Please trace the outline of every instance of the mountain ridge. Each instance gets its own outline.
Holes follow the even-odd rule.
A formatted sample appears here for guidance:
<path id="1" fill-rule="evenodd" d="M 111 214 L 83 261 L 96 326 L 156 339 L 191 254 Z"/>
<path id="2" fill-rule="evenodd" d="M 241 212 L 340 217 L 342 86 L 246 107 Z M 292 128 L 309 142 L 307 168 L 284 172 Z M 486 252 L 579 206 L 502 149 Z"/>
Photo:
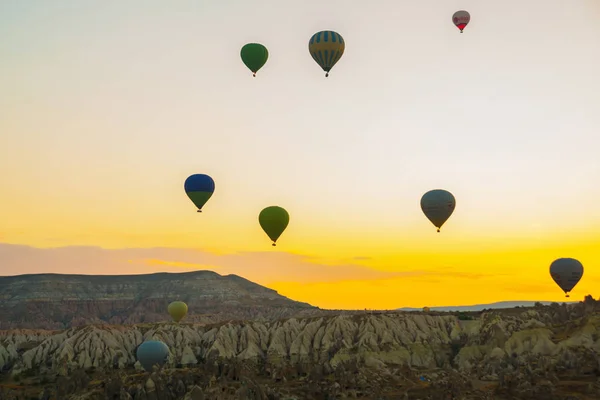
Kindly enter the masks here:
<path id="1" fill-rule="evenodd" d="M 320 310 L 307 303 L 295 301 L 279 294 L 275 291 L 234 274 L 222 275 L 206 269 L 187 272 L 174 273 L 162 272 L 149 274 L 113 275 L 59 274 L 50 273 L 17 275 L 0 277 L 0 329 L 26 328 L 39 329 L 60 329 L 89 324 L 126 324 L 158 322 L 170 319 L 165 309 L 171 301 L 180 300 L 188 303 L 190 310 L 186 318 L 189 322 L 206 323 L 240 319 L 269 319 L 290 317 L 299 313 Z"/>
<path id="2" fill-rule="evenodd" d="M 469 305 L 453 306 L 435 306 L 429 307 L 429 311 L 450 312 L 458 311 L 473 312 L 482 311 L 486 309 L 497 309 L 521 307 L 532 307 L 537 303 L 544 305 L 549 305 L 553 303 L 563 304 L 561 303 L 572 304 L 577 302 L 536 301 L 516 301 L 503 301 L 491 303 Z M 414 311 L 422 311 L 423 308 L 404 307 L 395 309 L 397 311 L 405 311 L 409 312 Z"/>

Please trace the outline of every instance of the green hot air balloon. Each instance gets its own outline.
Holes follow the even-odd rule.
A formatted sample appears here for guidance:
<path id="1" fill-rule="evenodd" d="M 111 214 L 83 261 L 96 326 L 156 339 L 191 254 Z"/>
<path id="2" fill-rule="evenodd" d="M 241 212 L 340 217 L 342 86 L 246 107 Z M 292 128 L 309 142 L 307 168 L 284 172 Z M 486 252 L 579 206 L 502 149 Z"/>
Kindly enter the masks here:
<path id="1" fill-rule="evenodd" d="M 259 223 L 264 231 L 273 242 L 272 246 L 276 246 L 276 242 L 288 225 L 289 221 L 289 213 L 284 209 L 277 206 L 271 206 L 262 210 L 259 215 Z"/>
<path id="2" fill-rule="evenodd" d="M 188 308 L 187 304 L 181 301 L 173 301 L 175 302 L 171 302 L 168 306 L 168 312 L 174 321 L 177 323 L 186 316 L 188 312 Z"/>
<path id="3" fill-rule="evenodd" d="M 262 68 L 267 61 L 268 57 L 268 50 L 264 45 L 256 43 L 250 43 L 243 46 L 241 50 L 241 57 L 244 64 L 253 72 L 253 76 L 255 77 L 258 70 Z"/>

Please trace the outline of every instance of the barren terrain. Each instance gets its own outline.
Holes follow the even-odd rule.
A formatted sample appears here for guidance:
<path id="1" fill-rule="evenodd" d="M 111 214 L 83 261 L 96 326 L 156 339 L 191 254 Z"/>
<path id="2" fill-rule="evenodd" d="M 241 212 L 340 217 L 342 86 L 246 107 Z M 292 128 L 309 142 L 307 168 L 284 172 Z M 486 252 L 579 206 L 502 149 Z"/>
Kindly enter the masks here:
<path id="1" fill-rule="evenodd" d="M 10 330 L 0 332 L 0 358 L 2 399 L 260 399 L 537 399 L 600 399 L 599 364 L 600 336 L 600 305 L 588 296 L 585 302 L 458 314 L 407 312 L 363 313 L 257 321 L 251 320 L 212 324 L 188 323 L 177 324 L 91 325 L 60 330 Z M 168 365 L 152 374 L 142 372 L 135 358 L 136 346 L 149 339 L 163 340 L 171 349 Z"/>

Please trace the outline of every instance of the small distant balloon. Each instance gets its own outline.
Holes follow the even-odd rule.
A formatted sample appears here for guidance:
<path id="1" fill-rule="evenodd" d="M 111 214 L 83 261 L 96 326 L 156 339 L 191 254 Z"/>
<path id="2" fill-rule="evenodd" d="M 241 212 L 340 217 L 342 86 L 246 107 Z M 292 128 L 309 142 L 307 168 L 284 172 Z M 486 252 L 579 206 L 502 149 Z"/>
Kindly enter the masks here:
<path id="1" fill-rule="evenodd" d="M 289 214 L 284 208 L 277 206 L 270 206 L 262 210 L 259 215 L 259 223 L 264 231 L 273 242 L 271 246 L 276 246 L 276 242 L 287 227 L 289 223 Z"/>
<path id="2" fill-rule="evenodd" d="M 143 368 L 148 372 L 152 372 L 155 365 L 156 365 L 160 368 L 167 362 L 169 354 L 169 349 L 167 345 L 161 341 L 146 341 L 139 346 L 136 353 L 137 358 Z"/>
<path id="3" fill-rule="evenodd" d="M 263 45 L 258 43 L 250 43 L 243 46 L 240 53 L 243 62 L 253 74 L 255 78 L 257 72 L 265 65 L 268 59 L 268 52 L 267 48 Z"/>
<path id="4" fill-rule="evenodd" d="M 568 293 L 574 288 L 583 276 L 584 268 L 580 261 L 572 258 L 559 258 L 550 264 L 550 275 L 555 282 L 565 293 L 566 297 L 570 297 Z"/>
<path id="5" fill-rule="evenodd" d="M 174 321 L 178 323 L 178 322 L 186 316 L 188 311 L 188 307 L 187 304 L 181 301 L 173 301 L 175 302 L 171 302 L 168 306 L 168 312 Z"/>
<path id="6" fill-rule="evenodd" d="M 339 61 L 343 54 L 345 49 L 345 41 L 339 33 L 332 31 L 321 31 L 314 34 L 309 41 L 309 51 L 312 57 L 316 62 L 326 73 L 325 77 L 328 77 L 331 70 L 335 64 Z"/>
<path id="7" fill-rule="evenodd" d="M 194 174 L 187 178 L 184 184 L 184 188 L 187 195 L 197 208 L 197 212 L 202 212 L 202 208 L 211 197 L 213 195 L 215 188 L 214 180 L 210 176 L 203 174 Z"/>
<path id="8" fill-rule="evenodd" d="M 422 196 L 420 204 L 423 212 L 425 215 L 433 224 L 437 229 L 439 233 L 442 226 L 452 214 L 455 208 L 456 202 L 454 196 L 448 191 L 440 189 L 436 189 L 427 192 Z"/>
<path id="9" fill-rule="evenodd" d="M 470 21 L 470 15 L 467 11 L 461 10 L 456 12 L 455 12 L 452 17 L 453 22 L 460 31 L 460 33 L 463 33 L 463 31 Z"/>

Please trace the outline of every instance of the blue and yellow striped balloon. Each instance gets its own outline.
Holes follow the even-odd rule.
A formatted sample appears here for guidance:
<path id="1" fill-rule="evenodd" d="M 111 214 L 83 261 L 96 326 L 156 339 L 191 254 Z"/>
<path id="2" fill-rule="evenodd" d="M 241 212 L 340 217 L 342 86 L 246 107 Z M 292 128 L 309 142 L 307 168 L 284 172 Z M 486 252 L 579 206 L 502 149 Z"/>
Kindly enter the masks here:
<path id="1" fill-rule="evenodd" d="M 312 57 L 326 73 L 326 77 L 328 76 L 330 71 L 343 55 L 345 47 L 345 43 L 342 37 L 339 33 L 332 31 L 321 31 L 314 34 L 309 41 L 309 51 Z"/>

